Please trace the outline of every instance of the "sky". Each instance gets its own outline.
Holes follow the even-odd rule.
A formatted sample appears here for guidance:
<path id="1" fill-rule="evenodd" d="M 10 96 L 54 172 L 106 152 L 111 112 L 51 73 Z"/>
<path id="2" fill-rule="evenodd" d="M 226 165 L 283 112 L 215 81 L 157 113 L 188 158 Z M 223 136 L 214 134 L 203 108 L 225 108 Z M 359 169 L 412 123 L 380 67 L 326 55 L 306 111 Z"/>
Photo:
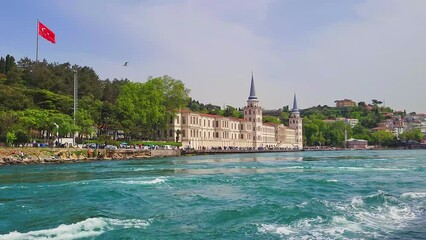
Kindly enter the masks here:
<path id="1" fill-rule="evenodd" d="M 426 0 L 213 0 L 126 0 L 39 0 L 35 1 L 19 0 L 3 0 L 0 9 L 0 18 L 2 33 L 0 37 L 0 56 L 10 54 L 19 59 L 25 57 L 35 59 L 37 30 L 36 25 L 37 18 L 56 34 L 56 45 L 39 38 L 39 58 L 52 62 L 77 64 L 92 67 L 101 79 L 127 78 L 136 82 L 145 82 L 149 76 L 160 76 L 167 75 L 180 80 L 191 90 L 190 96 L 197 101 L 223 106 L 244 107 L 249 94 L 251 75 L 253 71 L 256 88 L 256 93 L 262 107 L 266 109 L 276 109 L 288 105 L 292 106 L 293 94 L 297 95 L 298 106 L 302 109 L 320 105 L 334 106 L 334 101 L 346 98 L 369 103 L 376 98 L 395 110 L 426 112 Z M 124 62 L 130 62 L 126 68 Z"/>

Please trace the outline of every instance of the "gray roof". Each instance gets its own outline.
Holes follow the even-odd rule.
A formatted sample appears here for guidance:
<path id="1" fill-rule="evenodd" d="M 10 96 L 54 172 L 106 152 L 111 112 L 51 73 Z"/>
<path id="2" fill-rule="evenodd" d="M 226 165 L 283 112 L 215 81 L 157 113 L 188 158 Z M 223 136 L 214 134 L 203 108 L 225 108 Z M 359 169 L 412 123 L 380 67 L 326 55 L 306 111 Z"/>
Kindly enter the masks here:
<path id="1" fill-rule="evenodd" d="M 254 82 L 253 73 L 252 74 L 251 85 L 250 90 L 250 94 L 248 99 L 250 100 L 257 99 L 256 95 Z"/>
<path id="2" fill-rule="evenodd" d="M 292 112 L 299 112 L 297 105 L 296 93 L 295 95 L 294 93 L 294 98 Z"/>

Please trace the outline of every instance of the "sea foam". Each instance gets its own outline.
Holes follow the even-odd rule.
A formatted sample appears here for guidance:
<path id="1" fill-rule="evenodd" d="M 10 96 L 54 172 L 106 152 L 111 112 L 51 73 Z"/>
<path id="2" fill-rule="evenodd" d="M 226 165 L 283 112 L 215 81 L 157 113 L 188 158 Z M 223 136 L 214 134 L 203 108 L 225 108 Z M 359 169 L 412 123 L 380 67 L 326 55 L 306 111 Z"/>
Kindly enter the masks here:
<path id="1" fill-rule="evenodd" d="M 292 231 L 290 227 L 282 225 L 282 226 L 270 224 L 261 224 L 259 230 L 260 232 L 264 232 L 275 233 L 281 235 L 289 235 L 293 233 L 295 233 L 296 232 Z"/>
<path id="2" fill-rule="evenodd" d="M 404 193 L 400 196 L 403 198 L 409 198 L 413 199 L 422 198 L 426 198 L 426 192 L 406 192 L 408 193 Z"/>
<path id="3" fill-rule="evenodd" d="M 318 208 L 319 205 L 325 208 L 327 212 L 333 212 L 333 216 L 330 218 L 315 217 L 317 218 L 301 218 L 286 224 L 282 224 L 276 223 L 259 225 L 258 231 L 267 234 L 276 234 L 287 239 L 309 239 L 313 238 L 320 239 L 325 239 L 346 238 L 350 236 L 361 234 L 368 238 L 377 238 L 384 237 L 398 229 L 404 229 L 410 221 L 415 221 L 421 212 L 416 206 L 412 206 L 385 192 L 379 191 L 378 193 L 366 196 L 353 196 L 350 201 L 342 202 L 334 202 L 314 199 L 297 205 L 301 208 L 306 209 Z M 425 197 L 426 193 L 422 192 L 402 194 L 402 197 L 413 198 Z"/>
<path id="4" fill-rule="evenodd" d="M 152 180 L 132 180 L 120 181 L 120 183 L 127 184 L 145 185 L 149 185 L 163 183 L 167 180 L 164 178 L 156 178 Z"/>
<path id="5" fill-rule="evenodd" d="M 108 231 L 117 229 L 132 228 L 145 228 L 150 225 L 149 221 L 142 220 L 138 219 L 126 219 L 124 220 L 99 217 L 100 218 L 89 218 L 83 221 L 71 224 L 62 224 L 55 228 L 32 231 L 26 233 L 22 233 L 15 231 L 4 235 L 0 235 L 0 240 L 16 240 L 20 239 L 37 240 L 43 239 L 56 240 L 67 240 L 83 238 L 89 238 L 99 236 Z"/>

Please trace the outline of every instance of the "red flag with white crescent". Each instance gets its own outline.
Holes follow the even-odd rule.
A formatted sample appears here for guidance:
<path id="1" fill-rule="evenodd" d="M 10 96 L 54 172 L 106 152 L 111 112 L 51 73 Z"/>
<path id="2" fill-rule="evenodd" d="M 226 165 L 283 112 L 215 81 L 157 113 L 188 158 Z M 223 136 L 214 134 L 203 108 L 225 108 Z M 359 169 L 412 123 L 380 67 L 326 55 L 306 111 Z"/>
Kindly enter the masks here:
<path id="1" fill-rule="evenodd" d="M 56 43 L 55 38 L 55 33 L 45 26 L 45 25 L 40 22 L 38 22 L 38 34 L 47 40 L 55 44 Z"/>

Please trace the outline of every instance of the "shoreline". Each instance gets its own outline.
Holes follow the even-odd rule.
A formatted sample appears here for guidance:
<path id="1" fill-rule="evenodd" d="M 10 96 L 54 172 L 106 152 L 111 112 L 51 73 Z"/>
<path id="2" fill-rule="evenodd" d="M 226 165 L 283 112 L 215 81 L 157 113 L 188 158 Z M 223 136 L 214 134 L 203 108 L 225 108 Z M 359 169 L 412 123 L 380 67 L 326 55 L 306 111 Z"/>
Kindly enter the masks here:
<path id="1" fill-rule="evenodd" d="M 157 158 L 168 157 L 207 155 L 232 154 L 257 153 L 287 152 L 318 151 L 360 151 L 383 150 L 413 150 L 409 148 L 388 148 L 358 149 L 330 148 L 316 149 L 312 148 L 299 150 L 280 149 L 262 150 L 195 150 L 173 149 L 156 149 L 152 150 L 140 149 L 119 149 L 115 150 L 103 149 L 66 148 L 42 148 L 23 147 L 19 148 L 0 148 L 0 166 L 15 165 L 50 164 L 72 163 L 76 163 L 100 161 L 115 161 L 135 159 L 137 160 Z"/>
<path id="2" fill-rule="evenodd" d="M 20 148 L 0 148 L 0 166 L 11 165 L 49 164 L 70 163 L 75 163 L 99 161 L 126 160 L 131 159 L 137 159 L 158 158 L 172 156 L 181 156 L 181 150 L 162 150 L 158 149 L 154 150 L 136 149 L 117 149 L 117 150 L 101 149 L 68 148 L 42 148 L 22 147 Z"/>

